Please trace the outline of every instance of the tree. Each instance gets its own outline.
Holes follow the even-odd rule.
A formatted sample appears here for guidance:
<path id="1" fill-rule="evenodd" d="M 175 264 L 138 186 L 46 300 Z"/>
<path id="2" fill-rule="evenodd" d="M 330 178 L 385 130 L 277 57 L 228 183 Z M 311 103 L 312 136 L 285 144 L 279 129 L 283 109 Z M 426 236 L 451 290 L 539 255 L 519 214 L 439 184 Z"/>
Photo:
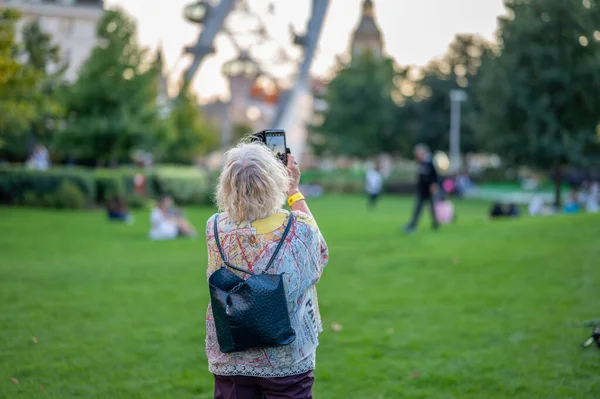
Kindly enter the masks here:
<path id="1" fill-rule="evenodd" d="M 237 143 L 245 137 L 254 132 L 253 128 L 250 124 L 246 123 L 237 123 L 233 125 L 232 130 L 232 143 Z"/>
<path id="2" fill-rule="evenodd" d="M 23 28 L 23 34 L 24 48 L 28 59 L 27 63 L 37 70 L 49 73 L 49 68 L 54 67 L 59 71 L 64 70 L 64 66 L 61 66 L 60 51 L 59 47 L 53 44 L 51 36 L 43 32 L 39 23 L 37 20 L 33 20 Z"/>
<path id="3" fill-rule="evenodd" d="M 37 118 L 35 99 L 39 94 L 36 90 L 40 79 L 40 74 L 28 65 L 24 65 L 18 61 L 19 48 L 15 40 L 15 26 L 20 16 L 19 12 L 11 9 L 2 9 L 0 13 L 0 157 L 7 158 L 11 160 L 20 160 L 27 151 L 27 146 L 25 145 L 31 124 Z"/>
<path id="4" fill-rule="evenodd" d="M 422 70 L 422 76 L 414 82 L 414 85 L 408 87 L 409 96 L 405 106 L 399 110 L 399 115 L 409 126 L 410 135 L 413 143 L 422 142 L 428 144 L 432 149 L 447 150 L 449 146 L 450 114 L 450 91 L 457 89 L 467 91 L 468 101 L 462 105 L 461 136 L 461 151 L 472 151 L 478 148 L 474 132 L 468 121 L 476 111 L 474 87 L 483 58 L 490 50 L 489 44 L 480 36 L 472 35 L 457 35 L 449 47 L 447 52 L 441 59 L 433 61 Z"/>
<path id="5" fill-rule="evenodd" d="M 30 130 L 31 136 L 37 141 L 51 142 L 61 123 L 64 118 L 64 111 L 58 99 L 59 91 L 64 88 L 65 83 L 63 77 L 68 65 L 60 59 L 60 48 L 53 44 L 51 36 L 43 32 L 38 21 L 32 21 L 23 28 L 23 48 L 27 60 L 26 64 L 33 68 L 38 74 L 40 78 L 38 85 L 38 94 L 35 98 L 36 116 L 31 123 Z"/>
<path id="6" fill-rule="evenodd" d="M 392 92 L 397 89 L 394 84 L 394 79 L 398 74 L 391 59 L 379 59 L 367 52 L 350 64 L 343 67 L 329 85 L 324 99 L 328 105 L 326 110 L 319 117 L 323 120 L 319 126 L 313 126 L 312 143 L 317 153 L 327 153 L 359 157 L 363 158 L 383 152 L 393 152 L 396 142 L 394 136 L 396 132 L 394 121 L 396 105 L 392 98 Z"/>
<path id="7" fill-rule="evenodd" d="M 67 125 L 59 140 L 59 148 L 84 162 L 109 163 L 113 165 L 120 161 L 128 159 L 132 150 L 136 148 L 149 149 L 154 145 L 156 136 L 166 128 L 159 118 L 156 104 L 157 86 L 156 72 L 153 68 L 144 66 L 146 52 L 136 43 L 136 26 L 134 21 L 122 11 L 118 9 L 106 11 L 96 30 L 101 44 L 94 49 L 90 57 L 82 67 L 78 79 L 72 86 L 63 100 L 68 113 Z"/>
<path id="8" fill-rule="evenodd" d="M 507 163 L 555 169 L 556 185 L 555 205 L 560 205 L 562 167 L 566 164 L 588 166 L 598 161 L 600 143 L 597 129 L 600 118 L 600 35 L 600 5 L 597 0 L 566 2 L 562 0 L 505 0 L 508 16 L 500 19 L 498 33 L 499 52 L 485 60 L 477 90 L 477 97 L 480 110 L 476 125 L 486 143 L 486 148 L 501 155 Z"/>
<path id="9" fill-rule="evenodd" d="M 191 163 L 196 156 L 209 152 L 218 148 L 219 142 L 219 133 L 203 116 L 196 99 L 197 98 L 185 87 L 176 99 L 169 117 L 170 127 L 170 133 L 165 143 L 166 149 L 162 159 L 169 162 L 182 163 Z"/>

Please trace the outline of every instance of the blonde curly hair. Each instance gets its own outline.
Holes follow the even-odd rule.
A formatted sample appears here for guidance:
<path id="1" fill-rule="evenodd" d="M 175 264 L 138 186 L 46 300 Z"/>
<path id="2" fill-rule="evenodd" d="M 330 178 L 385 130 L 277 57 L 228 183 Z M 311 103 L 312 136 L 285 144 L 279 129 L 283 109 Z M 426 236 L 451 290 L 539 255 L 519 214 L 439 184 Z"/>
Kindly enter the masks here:
<path id="1" fill-rule="evenodd" d="M 230 150 L 225 154 L 225 164 L 220 176 L 217 188 L 216 199 L 218 207 L 221 212 L 227 212 L 232 221 L 238 224 L 264 218 L 269 216 L 284 204 L 290 184 L 290 176 L 286 168 L 273 154 L 267 147 L 259 143 L 242 142 L 237 147 Z"/>

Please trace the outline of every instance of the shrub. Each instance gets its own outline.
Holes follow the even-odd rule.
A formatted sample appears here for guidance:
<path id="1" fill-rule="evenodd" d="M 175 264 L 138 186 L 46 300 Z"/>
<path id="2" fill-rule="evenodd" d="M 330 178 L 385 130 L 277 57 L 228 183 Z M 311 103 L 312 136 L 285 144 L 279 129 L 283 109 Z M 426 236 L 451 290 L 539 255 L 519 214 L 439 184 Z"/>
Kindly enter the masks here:
<path id="1" fill-rule="evenodd" d="M 2 166 L 0 170 L 0 203 L 18 205 L 49 207 L 74 208 L 95 204 L 102 205 L 113 197 L 124 197 L 131 208 L 140 208 L 146 206 L 149 198 L 164 195 L 171 195 L 178 204 L 195 204 L 204 205 L 213 204 L 213 195 L 215 183 L 215 177 L 193 167 L 160 167 L 146 174 L 146 199 L 134 193 L 134 177 L 138 172 L 134 169 L 98 169 L 94 170 L 79 168 L 56 168 L 46 171 L 35 171 L 12 166 Z M 72 188 L 77 187 L 77 192 L 83 196 L 83 205 L 80 205 L 79 197 Z M 56 195 L 60 190 L 61 198 L 57 200 Z M 65 186 L 65 182 L 70 184 Z"/>
<path id="2" fill-rule="evenodd" d="M 86 201 L 85 194 L 80 190 L 78 186 L 73 183 L 69 181 L 65 180 L 59 186 L 57 190 L 53 196 L 54 203 L 54 207 L 64 209 L 82 209 L 86 205 Z"/>
<path id="3" fill-rule="evenodd" d="M 46 207 L 64 209 L 81 209 L 85 207 L 86 203 L 85 195 L 79 187 L 73 183 L 66 180 L 60 184 L 55 192 L 51 193 L 45 193 L 39 194 L 34 191 L 27 191 L 23 194 L 22 205 L 33 207 Z"/>
<path id="4" fill-rule="evenodd" d="M 136 194 L 132 194 L 126 197 L 127 206 L 133 209 L 143 209 L 147 207 L 150 201 L 145 197 Z"/>
<path id="5" fill-rule="evenodd" d="M 477 183 L 500 182 L 517 182 L 517 174 L 515 169 L 507 167 L 501 167 L 499 168 L 489 168 L 482 170 L 477 173 L 473 174 L 473 178 Z"/>
<path id="6" fill-rule="evenodd" d="M 49 198 L 56 193 L 63 182 L 68 182 L 77 187 L 83 196 L 85 204 L 93 204 L 96 198 L 96 189 L 93 177 L 90 172 L 77 169 L 54 169 L 46 171 L 27 170 L 19 167 L 0 167 L 0 203 L 9 204 L 22 204 L 26 201 L 30 203 L 36 198 L 47 206 L 54 201 Z M 41 200 L 46 196 L 48 198 Z"/>
<path id="7" fill-rule="evenodd" d="M 167 195 L 171 196 L 177 204 L 196 204 L 205 205 L 211 203 L 207 201 L 212 193 L 212 188 L 209 182 L 209 178 L 207 174 L 196 168 L 190 167 L 177 167 L 169 166 L 156 169 L 149 180 L 150 190 L 158 196 Z"/>
<path id="8" fill-rule="evenodd" d="M 94 171 L 93 174 L 96 190 L 96 197 L 95 202 L 99 204 L 105 204 L 110 199 L 114 197 L 122 197 L 125 193 L 125 185 L 123 176 L 119 171 L 113 172 L 105 171 Z"/>
<path id="9" fill-rule="evenodd" d="M 389 181 L 385 181 L 383 191 L 387 193 L 398 194 L 414 194 L 416 191 L 416 184 L 413 182 L 397 180 L 393 180 Z"/>
<path id="10" fill-rule="evenodd" d="M 26 191 L 23 196 L 22 203 L 23 205 L 33 207 L 40 206 L 41 204 L 40 198 L 37 196 L 35 192 L 31 191 Z"/>
<path id="11" fill-rule="evenodd" d="M 116 197 L 127 197 L 133 194 L 135 189 L 134 179 L 137 173 L 144 173 L 134 168 L 122 168 L 118 169 L 96 169 L 92 172 L 96 188 L 96 203 L 101 204 L 106 204 L 109 199 Z M 154 194 L 149 184 L 147 182 L 146 195 L 151 196 Z"/>

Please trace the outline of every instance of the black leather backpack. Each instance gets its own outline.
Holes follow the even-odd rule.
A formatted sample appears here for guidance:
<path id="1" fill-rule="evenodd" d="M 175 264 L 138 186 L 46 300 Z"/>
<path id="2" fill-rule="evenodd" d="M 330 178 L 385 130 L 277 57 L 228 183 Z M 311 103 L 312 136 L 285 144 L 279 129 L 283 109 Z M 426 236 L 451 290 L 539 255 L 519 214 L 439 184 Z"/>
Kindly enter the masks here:
<path id="1" fill-rule="evenodd" d="M 256 274 L 232 265 L 225 258 L 218 236 L 218 214 L 214 220 L 214 236 L 222 261 L 222 266 L 209 277 L 209 286 L 213 315 L 217 334 L 217 338 L 221 352 L 226 353 L 237 352 L 252 349 L 287 345 L 294 341 L 296 336 L 291 324 L 287 305 L 283 278 L 283 274 L 266 274 L 276 259 L 294 221 L 294 216 L 290 214 L 286 228 L 271 258 L 262 274 Z M 232 272 L 228 268 L 250 275 L 245 281 Z"/>

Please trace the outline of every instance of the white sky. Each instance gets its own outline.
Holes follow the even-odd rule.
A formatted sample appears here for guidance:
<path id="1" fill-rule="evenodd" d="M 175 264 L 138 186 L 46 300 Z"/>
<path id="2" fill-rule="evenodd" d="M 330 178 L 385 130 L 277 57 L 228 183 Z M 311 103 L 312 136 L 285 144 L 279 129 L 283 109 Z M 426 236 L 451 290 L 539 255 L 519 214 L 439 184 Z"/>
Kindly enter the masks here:
<path id="1" fill-rule="evenodd" d="M 496 18 L 505 12 L 501 0 L 374 0 L 376 19 L 383 34 L 385 51 L 403 65 L 426 65 L 428 61 L 445 53 L 448 45 L 457 33 L 478 33 L 489 39 L 493 39 L 497 23 Z M 175 67 L 184 46 L 194 44 L 200 29 L 182 18 L 182 8 L 193 0 L 105 0 L 107 7 L 121 6 L 137 20 L 141 45 L 153 48 L 162 43 L 167 65 L 173 78 L 177 80 L 187 61 L 186 57 Z M 331 0 L 312 70 L 314 75 L 325 76 L 335 63 L 336 56 L 348 51 L 350 37 L 359 20 L 362 0 Z M 294 55 L 299 54 L 290 44 L 288 25 L 293 24 L 298 32 L 303 32 L 309 17 L 311 0 L 248 0 L 252 10 L 262 15 L 269 28 L 269 32 Z M 202 99 L 227 96 L 227 83 L 221 72 L 222 64 L 236 55 L 235 50 L 227 37 L 219 37 L 216 42 L 217 53 L 205 59 L 193 85 Z M 275 16 L 267 15 L 268 3 L 275 4 Z"/>

